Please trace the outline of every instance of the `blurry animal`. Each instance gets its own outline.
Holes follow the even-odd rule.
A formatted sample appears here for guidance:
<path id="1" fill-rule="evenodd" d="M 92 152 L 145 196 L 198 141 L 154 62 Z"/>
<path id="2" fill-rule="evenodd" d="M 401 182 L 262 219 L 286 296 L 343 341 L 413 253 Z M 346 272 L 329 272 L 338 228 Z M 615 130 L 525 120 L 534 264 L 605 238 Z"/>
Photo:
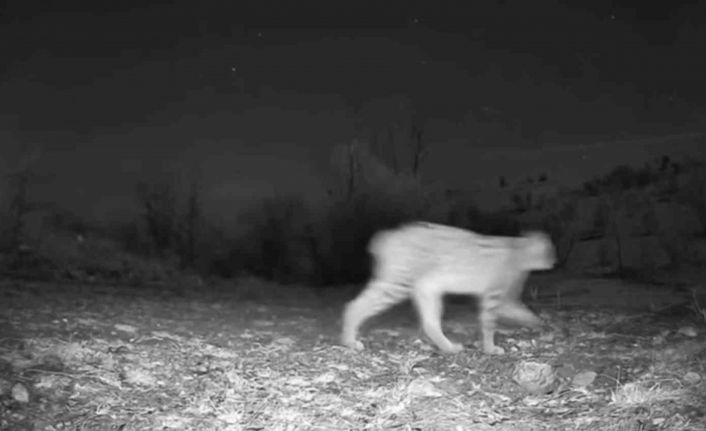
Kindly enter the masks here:
<path id="1" fill-rule="evenodd" d="M 452 342 L 442 332 L 443 294 L 462 294 L 475 296 L 479 301 L 479 318 L 481 329 L 483 350 L 489 354 L 503 354 L 504 350 L 493 342 L 499 319 L 510 320 L 521 325 L 538 328 L 543 322 L 520 301 L 526 278 L 531 271 L 552 269 L 556 260 L 555 248 L 547 234 L 536 231 L 528 232 L 518 237 L 489 236 L 450 226 L 424 222 L 413 222 L 397 228 L 376 233 L 369 242 L 368 250 L 373 260 L 373 269 L 371 278 L 361 293 L 346 305 L 343 315 L 342 344 L 360 351 L 365 347 L 357 338 L 359 328 L 368 319 L 406 299 L 411 298 L 418 312 L 422 330 L 442 352 L 457 353 L 463 349 L 462 344 Z"/>

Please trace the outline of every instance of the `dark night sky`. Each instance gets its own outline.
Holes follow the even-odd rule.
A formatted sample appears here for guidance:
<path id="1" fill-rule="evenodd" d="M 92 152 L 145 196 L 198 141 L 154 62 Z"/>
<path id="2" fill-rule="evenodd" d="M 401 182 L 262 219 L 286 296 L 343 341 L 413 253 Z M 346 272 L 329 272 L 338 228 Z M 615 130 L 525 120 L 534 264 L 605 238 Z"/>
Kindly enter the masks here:
<path id="1" fill-rule="evenodd" d="M 35 1 L 0 1 L 0 160 L 6 171 L 15 165 L 19 142 L 42 147 L 41 169 L 54 173 L 53 181 L 40 188 L 69 207 L 99 217 L 130 212 L 130 189 L 136 181 L 155 178 L 166 172 L 199 172 L 208 186 L 208 197 L 218 211 L 239 205 L 244 199 L 273 191 L 321 189 L 318 175 L 329 161 L 332 147 L 348 141 L 367 126 L 404 119 L 411 112 L 425 119 L 426 136 L 433 148 L 425 175 L 456 186 L 518 169 L 517 163 L 532 157 L 538 170 L 555 164 L 558 156 L 571 173 L 591 155 L 593 161 L 583 174 L 613 161 L 610 145 L 594 146 L 590 143 L 619 136 L 652 136 L 705 130 L 706 117 L 706 2 L 548 1 L 351 1 L 171 2 L 161 1 L 85 2 L 62 1 L 46 7 Z"/>

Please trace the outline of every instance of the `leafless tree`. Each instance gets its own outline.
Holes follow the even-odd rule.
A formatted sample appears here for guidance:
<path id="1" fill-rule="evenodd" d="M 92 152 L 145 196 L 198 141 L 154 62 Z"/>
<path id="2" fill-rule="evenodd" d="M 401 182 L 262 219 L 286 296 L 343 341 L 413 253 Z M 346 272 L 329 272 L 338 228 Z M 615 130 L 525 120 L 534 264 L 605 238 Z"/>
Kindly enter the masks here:
<path id="1" fill-rule="evenodd" d="M 176 229 L 176 195 L 173 185 L 165 182 L 155 183 L 140 182 L 136 188 L 137 197 L 143 209 L 143 216 L 148 228 L 151 238 L 156 249 L 160 253 L 169 249 L 174 243 Z"/>
<path id="2" fill-rule="evenodd" d="M 195 261 L 198 232 L 201 216 L 201 212 L 200 185 L 198 180 L 192 180 L 186 202 L 186 209 L 180 231 L 180 249 L 179 251 L 180 265 L 182 269 L 193 266 Z"/>
<path id="3" fill-rule="evenodd" d="M 411 133 L 413 155 L 412 160 L 412 174 L 414 177 L 418 177 L 422 166 L 422 164 L 428 154 L 428 148 L 426 147 L 426 143 L 423 139 L 424 133 L 423 125 L 416 122 L 412 122 L 410 135 Z"/>
<path id="4" fill-rule="evenodd" d="M 380 160 L 384 162 L 395 175 L 405 172 L 415 177 L 419 176 L 428 152 L 427 143 L 424 139 L 424 128 L 425 116 L 414 105 L 413 101 L 406 97 L 399 96 L 373 101 L 358 113 L 362 118 L 361 123 L 370 130 L 370 137 L 371 149 Z"/>
<path id="5" fill-rule="evenodd" d="M 46 177 L 37 172 L 36 166 L 41 154 L 38 149 L 29 149 L 27 145 L 22 145 L 20 160 L 16 168 L 7 174 L 8 192 L 8 226 L 6 242 L 6 248 L 11 251 L 17 251 L 23 243 L 25 218 L 31 212 L 38 206 L 30 198 L 31 188 L 37 181 Z"/>

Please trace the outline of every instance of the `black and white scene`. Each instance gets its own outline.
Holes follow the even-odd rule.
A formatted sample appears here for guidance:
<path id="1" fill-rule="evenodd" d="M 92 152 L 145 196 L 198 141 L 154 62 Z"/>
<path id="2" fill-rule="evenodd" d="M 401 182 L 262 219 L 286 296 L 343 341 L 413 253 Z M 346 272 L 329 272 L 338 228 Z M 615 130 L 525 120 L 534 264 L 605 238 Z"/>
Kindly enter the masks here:
<path id="1" fill-rule="evenodd" d="M 486 431 L 699 431 L 706 423 L 706 1 L 568 0 L 203 0 L 46 1 L 0 0 L 0 430 L 29 431 L 87 430 L 303 431 L 313 430 Z"/>

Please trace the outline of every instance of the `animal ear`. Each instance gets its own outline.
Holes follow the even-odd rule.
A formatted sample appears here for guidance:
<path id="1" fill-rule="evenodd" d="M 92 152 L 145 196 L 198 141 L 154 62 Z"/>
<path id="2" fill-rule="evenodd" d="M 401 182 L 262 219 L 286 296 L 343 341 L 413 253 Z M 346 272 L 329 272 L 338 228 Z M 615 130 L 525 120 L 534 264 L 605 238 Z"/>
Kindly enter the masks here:
<path id="1" fill-rule="evenodd" d="M 512 243 L 515 249 L 524 249 L 531 245 L 532 241 L 532 237 L 531 237 L 529 232 L 522 231 L 520 236 L 512 238 Z"/>
<path id="2" fill-rule="evenodd" d="M 520 239 L 522 244 L 526 244 L 537 237 L 538 232 L 531 230 L 524 230 L 522 231 L 521 231 L 519 239 Z"/>
<path id="3" fill-rule="evenodd" d="M 517 240 L 518 247 L 523 248 L 532 248 L 537 246 L 540 244 L 552 244 L 551 238 L 544 232 L 536 230 L 527 230 L 521 232 L 521 236 Z"/>
<path id="4" fill-rule="evenodd" d="M 549 235 L 542 231 L 536 230 L 525 230 L 521 231 L 521 238 L 525 239 L 534 240 L 550 240 L 550 239 Z"/>

